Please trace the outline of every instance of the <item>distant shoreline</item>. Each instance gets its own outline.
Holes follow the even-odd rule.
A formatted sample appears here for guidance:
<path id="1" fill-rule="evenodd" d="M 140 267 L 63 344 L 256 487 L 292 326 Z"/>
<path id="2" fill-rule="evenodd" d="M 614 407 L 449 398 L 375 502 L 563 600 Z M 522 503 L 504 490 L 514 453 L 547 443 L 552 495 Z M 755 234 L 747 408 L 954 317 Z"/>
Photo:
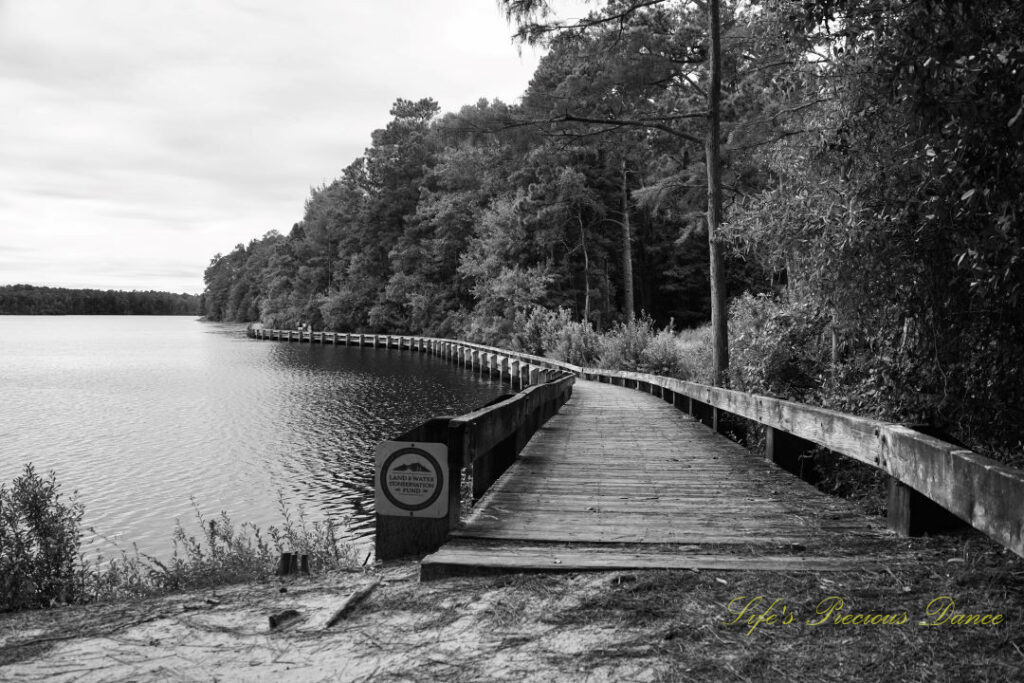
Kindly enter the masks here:
<path id="1" fill-rule="evenodd" d="M 73 289 L 16 284 L 0 286 L 0 315 L 154 315 L 199 316 L 201 307 L 201 295 L 155 291 L 136 291 L 81 289 Z"/>

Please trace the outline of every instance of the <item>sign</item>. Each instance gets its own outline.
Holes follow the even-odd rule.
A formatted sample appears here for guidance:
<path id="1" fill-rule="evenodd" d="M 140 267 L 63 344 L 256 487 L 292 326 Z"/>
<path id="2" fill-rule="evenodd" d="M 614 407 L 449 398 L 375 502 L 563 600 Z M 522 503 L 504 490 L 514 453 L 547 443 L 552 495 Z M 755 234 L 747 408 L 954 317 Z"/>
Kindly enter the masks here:
<path id="1" fill-rule="evenodd" d="M 375 505 L 377 514 L 382 515 L 442 518 L 448 514 L 448 487 L 447 446 L 441 443 L 420 443 L 387 441 L 379 444 L 376 450 L 376 468 Z"/>

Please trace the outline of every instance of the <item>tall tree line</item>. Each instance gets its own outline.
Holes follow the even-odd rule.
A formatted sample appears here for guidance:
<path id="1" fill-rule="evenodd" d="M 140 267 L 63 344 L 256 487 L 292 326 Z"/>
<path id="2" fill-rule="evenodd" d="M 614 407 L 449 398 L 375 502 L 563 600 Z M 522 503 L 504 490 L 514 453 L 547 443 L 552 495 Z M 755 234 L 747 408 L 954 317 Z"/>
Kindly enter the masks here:
<path id="1" fill-rule="evenodd" d="M 77 289 L 46 287 L 19 284 L 15 285 L 0 286 L 0 314 L 25 315 L 199 315 L 200 297 L 196 295 L 153 291 L 134 291 Z"/>
<path id="2" fill-rule="evenodd" d="M 602 329 L 646 309 L 661 324 L 697 325 L 710 319 L 709 268 L 719 250 L 731 312 L 731 368 L 723 380 L 735 386 L 892 418 L 939 424 L 975 441 L 991 439 L 1018 449 L 1024 437 L 1024 254 L 1020 202 L 1024 173 L 1024 6 L 1014 0 L 979 3 L 930 0 L 770 0 L 754 1 L 613 0 L 592 3 L 591 15 L 572 23 L 553 22 L 541 0 L 502 1 L 522 37 L 550 47 L 519 104 L 481 101 L 445 115 L 431 99 L 397 102 L 369 148 L 331 183 L 312 189 L 301 220 L 285 234 L 274 232 L 214 258 L 206 274 L 205 312 L 211 318 L 261 321 L 271 325 L 454 335 L 500 343 L 514 339 L 519 322 L 535 307 L 562 308 Z M 713 28 L 720 32 L 719 100 L 714 108 L 711 66 Z M 721 213 L 709 230 L 709 188 L 718 175 L 722 192 Z M 711 142 L 718 142 L 718 161 L 709 165 Z"/>

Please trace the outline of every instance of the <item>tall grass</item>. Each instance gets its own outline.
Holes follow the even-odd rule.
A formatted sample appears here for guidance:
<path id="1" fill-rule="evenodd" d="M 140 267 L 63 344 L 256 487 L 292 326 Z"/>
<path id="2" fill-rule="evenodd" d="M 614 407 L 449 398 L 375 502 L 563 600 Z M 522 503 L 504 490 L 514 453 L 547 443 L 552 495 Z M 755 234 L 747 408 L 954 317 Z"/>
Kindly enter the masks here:
<path id="1" fill-rule="evenodd" d="M 659 330 L 650 316 L 643 312 L 637 319 L 619 323 L 604 333 L 597 332 L 589 322 L 573 320 L 571 313 L 566 309 L 550 310 L 537 307 L 517 320 L 517 335 L 513 341 L 517 348 L 536 354 L 546 354 L 554 358 L 575 364 L 600 368 L 643 372 L 703 382 L 710 378 L 710 326 L 677 332 L 673 331 L 671 323 Z"/>
<path id="2" fill-rule="evenodd" d="M 248 521 L 236 526 L 225 512 L 208 519 L 192 500 L 198 534 L 189 533 L 180 519 L 176 521 L 172 534 L 173 553 L 169 559 L 161 560 L 134 549 L 130 553 L 122 549 L 120 557 L 109 560 L 99 557 L 91 564 L 95 569 L 91 576 L 93 595 L 106 598 L 127 597 L 265 580 L 274 575 L 281 552 L 291 552 L 308 555 L 311 573 L 353 569 L 360 567 L 354 547 L 340 538 L 339 525 L 330 520 L 309 522 L 302 507 L 295 516 L 280 497 L 278 503 L 283 522 L 281 527 L 271 526 L 265 531 Z"/>
<path id="3" fill-rule="evenodd" d="M 0 612 L 102 600 L 133 598 L 177 591 L 264 580 L 274 575 L 281 551 L 308 555 L 311 573 L 359 568 L 355 547 L 341 539 L 339 525 L 329 520 L 310 522 L 301 506 L 295 515 L 279 496 L 282 526 L 269 526 L 265 532 L 249 522 L 236 526 L 226 513 L 207 519 L 193 500 L 197 533 L 190 533 L 178 519 L 171 534 L 172 554 L 166 561 L 141 552 L 134 545 L 131 551 L 121 549 L 118 557 L 88 559 L 81 551 L 81 524 L 84 508 L 73 495 L 68 499 L 62 494 L 54 472 L 41 478 L 29 463 L 24 474 L 13 481 L 10 487 L 0 484 Z"/>

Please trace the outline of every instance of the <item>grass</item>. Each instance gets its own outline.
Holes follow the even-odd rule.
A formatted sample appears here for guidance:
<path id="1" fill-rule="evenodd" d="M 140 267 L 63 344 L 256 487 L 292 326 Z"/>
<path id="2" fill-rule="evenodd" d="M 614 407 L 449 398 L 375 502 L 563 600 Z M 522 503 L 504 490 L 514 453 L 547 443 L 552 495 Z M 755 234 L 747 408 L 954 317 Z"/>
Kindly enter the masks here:
<path id="1" fill-rule="evenodd" d="M 225 512 L 214 518 L 207 518 L 192 500 L 198 534 L 190 533 L 179 519 L 172 532 L 173 554 L 166 561 L 143 553 L 135 547 L 130 552 L 122 549 L 118 558 L 97 557 L 94 561 L 83 560 L 83 571 L 86 578 L 87 594 L 93 600 L 132 599 L 179 591 L 216 587 L 232 584 L 266 580 L 275 574 L 281 552 L 294 552 L 309 555 L 311 573 L 358 568 L 360 564 L 354 548 L 339 537 L 340 526 L 330 520 L 309 522 L 302 507 L 294 514 L 279 496 L 279 507 L 283 521 L 282 527 L 271 526 L 264 530 L 248 522 L 236 526 Z"/>
<path id="2" fill-rule="evenodd" d="M 915 681 L 1017 681 L 1024 668 L 1024 562 L 981 537 L 953 537 L 899 540 L 906 553 L 877 570 L 831 573 L 648 571 L 605 575 L 577 601 L 551 601 L 552 592 L 568 594 L 579 576 L 547 577 L 543 588 L 531 582 L 504 582 L 510 590 L 501 603 L 518 608 L 516 620 L 492 619 L 496 632 L 515 629 L 534 618 L 559 634 L 608 631 L 615 634 L 614 642 L 577 651 L 549 653 L 549 666 L 596 679 L 628 662 L 655 670 L 654 680 L 741 680 L 845 681 L 856 679 Z M 921 620 L 936 621 L 927 612 L 930 603 L 945 595 L 959 612 L 1003 614 L 1005 621 L 997 626 L 920 625 Z M 835 612 L 827 620 L 817 613 L 842 598 L 842 615 L 906 614 L 906 624 L 869 626 L 835 623 Z M 776 610 L 793 618 L 788 624 L 758 622 L 755 617 L 777 599 Z M 761 595 L 760 608 L 736 618 L 745 604 Z"/>

